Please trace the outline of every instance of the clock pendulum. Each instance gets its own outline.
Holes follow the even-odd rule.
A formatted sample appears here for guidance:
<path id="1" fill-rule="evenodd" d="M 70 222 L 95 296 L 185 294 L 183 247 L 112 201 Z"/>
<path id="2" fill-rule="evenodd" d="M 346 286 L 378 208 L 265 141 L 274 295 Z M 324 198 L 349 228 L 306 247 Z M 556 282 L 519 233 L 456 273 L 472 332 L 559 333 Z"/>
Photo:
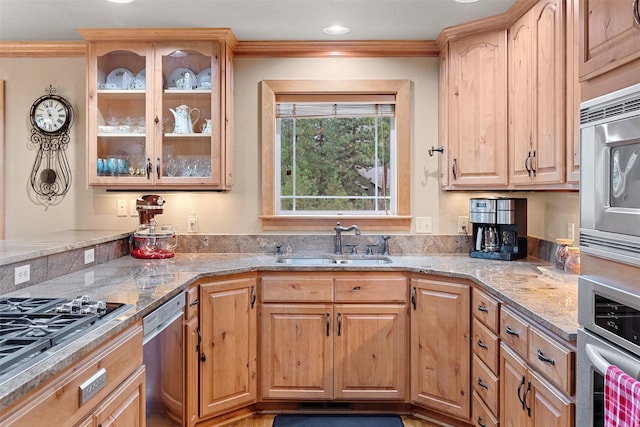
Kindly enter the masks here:
<path id="1" fill-rule="evenodd" d="M 51 85 L 45 90 L 46 94 L 35 100 L 30 111 L 30 118 L 32 126 L 31 137 L 31 143 L 37 147 L 36 159 L 32 168 L 30 182 L 35 193 L 43 200 L 48 203 L 68 192 L 71 182 L 71 170 L 65 152 L 70 140 L 69 132 L 73 119 L 73 109 L 70 103 L 63 97 L 56 95 L 56 89 Z"/>

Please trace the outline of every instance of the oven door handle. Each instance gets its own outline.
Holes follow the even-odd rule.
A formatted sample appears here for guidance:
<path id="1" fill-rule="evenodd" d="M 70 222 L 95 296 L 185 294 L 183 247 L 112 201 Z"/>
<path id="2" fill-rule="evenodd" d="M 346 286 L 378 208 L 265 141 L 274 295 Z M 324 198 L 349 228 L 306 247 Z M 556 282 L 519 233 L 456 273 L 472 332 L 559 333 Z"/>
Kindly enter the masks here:
<path id="1" fill-rule="evenodd" d="M 590 343 L 585 343 L 585 351 L 588 358 L 595 368 L 601 375 L 605 376 L 607 370 L 610 365 L 615 365 L 629 375 L 637 379 L 640 378 L 640 360 L 635 360 L 627 357 L 621 356 L 616 352 L 604 349 L 596 346 Z"/>

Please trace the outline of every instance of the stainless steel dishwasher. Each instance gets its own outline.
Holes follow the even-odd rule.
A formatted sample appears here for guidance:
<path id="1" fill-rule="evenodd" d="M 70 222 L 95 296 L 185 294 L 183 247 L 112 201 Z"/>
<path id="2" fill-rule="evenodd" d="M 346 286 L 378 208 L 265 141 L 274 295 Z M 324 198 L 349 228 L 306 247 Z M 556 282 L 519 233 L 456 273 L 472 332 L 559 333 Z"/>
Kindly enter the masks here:
<path id="1" fill-rule="evenodd" d="M 184 414 L 184 375 L 183 324 L 185 301 L 185 293 L 181 293 L 143 318 L 143 362 L 146 367 L 146 425 L 150 427 L 183 426 Z"/>

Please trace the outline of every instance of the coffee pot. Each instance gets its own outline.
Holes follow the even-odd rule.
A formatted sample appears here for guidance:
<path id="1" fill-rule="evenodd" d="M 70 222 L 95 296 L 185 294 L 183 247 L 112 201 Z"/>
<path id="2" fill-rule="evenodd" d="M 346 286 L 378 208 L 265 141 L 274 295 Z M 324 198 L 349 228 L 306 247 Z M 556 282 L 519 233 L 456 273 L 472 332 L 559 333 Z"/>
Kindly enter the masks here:
<path id="1" fill-rule="evenodd" d="M 174 114 L 174 120 L 175 124 L 173 133 L 180 134 L 189 134 L 194 133 L 194 126 L 198 121 L 200 117 L 200 110 L 197 108 L 191 108 L 185 104 L 178 106 L 175 110 L 170 108 L 169 110 Z"/>

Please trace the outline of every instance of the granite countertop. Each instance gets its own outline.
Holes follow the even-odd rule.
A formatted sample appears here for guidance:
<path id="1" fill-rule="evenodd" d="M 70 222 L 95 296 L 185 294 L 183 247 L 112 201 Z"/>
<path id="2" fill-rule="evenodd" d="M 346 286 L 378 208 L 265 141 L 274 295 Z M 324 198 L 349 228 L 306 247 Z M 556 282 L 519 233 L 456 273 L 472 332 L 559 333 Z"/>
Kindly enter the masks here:
<path id="1" fill-rule="evenodd" d="M 289 265 L 277 263 L 274 255 L 256 254 L 220 254 L 180 253 L 170 260 L 142 260 L 127 256 L 2 295 L 16 297 L 58 297 L 69 298 L 86 293 L 94 299 L 130 304 L 131 308 L 116 318 L 103 323 L 32 366 L 28 372 L 22 372 L 0 381 L 0 406 L 6 406 L 72 364 L 115 334 L 137 321 L 179 292 L 201 278 L 253 271 L 352 271 L 363 270 L 417 272 L 471 280 L 481 285 L 484 290 L 500 299 L 567 341 L 575 342 L 577 330 L 577 276 L 559 272 L 547 263 L 531 258 L 511 262 L 475 259 L 464 255 L 451 254 L 415 256 L 392 256 L 393 263 L 366 267 L 326 265 L 314 266 Z"/>

